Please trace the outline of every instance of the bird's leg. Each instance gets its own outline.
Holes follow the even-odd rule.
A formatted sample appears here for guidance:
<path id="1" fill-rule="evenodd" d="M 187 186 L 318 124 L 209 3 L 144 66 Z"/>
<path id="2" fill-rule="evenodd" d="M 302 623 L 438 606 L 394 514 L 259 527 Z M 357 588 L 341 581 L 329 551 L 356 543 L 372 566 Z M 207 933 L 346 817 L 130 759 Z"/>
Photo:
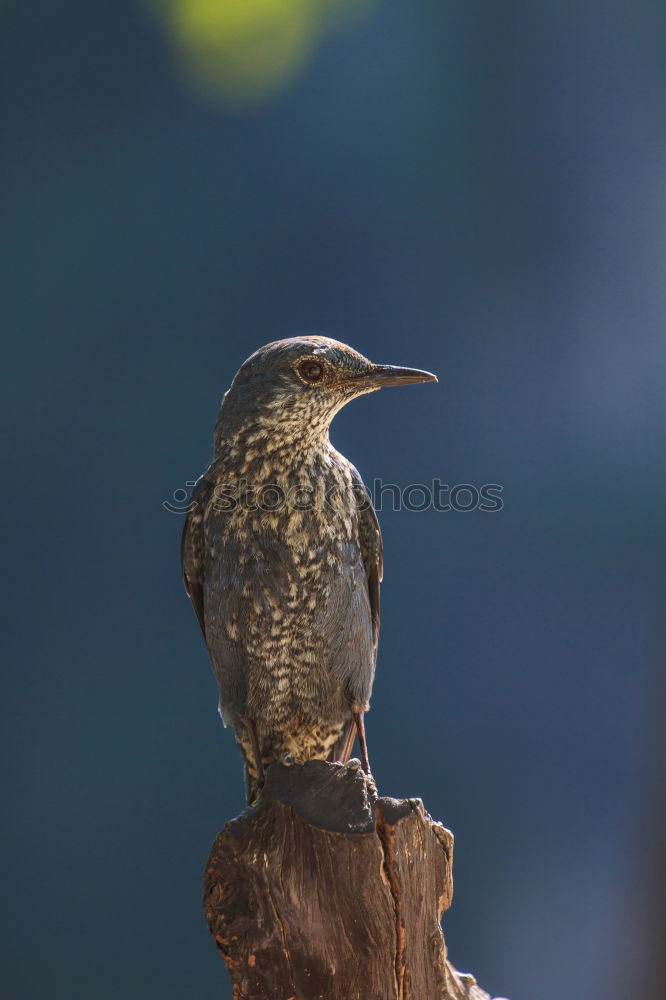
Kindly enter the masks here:
<path id="1" fill-rule="evenodd" d="M 367 776 L 371 776 L 364 725 L 363 712 L 354 712 L 353 717 L 359 740 L 362 770 Z"/>
<path id="2" fill-rule="evenodd" d="M 351 755 L 356 734 L 356 728 L 355 721 L 353 718 L 349 723 L 341 747 L 339 757 L 340 762 L 344 765 L 348 763 Z"/>

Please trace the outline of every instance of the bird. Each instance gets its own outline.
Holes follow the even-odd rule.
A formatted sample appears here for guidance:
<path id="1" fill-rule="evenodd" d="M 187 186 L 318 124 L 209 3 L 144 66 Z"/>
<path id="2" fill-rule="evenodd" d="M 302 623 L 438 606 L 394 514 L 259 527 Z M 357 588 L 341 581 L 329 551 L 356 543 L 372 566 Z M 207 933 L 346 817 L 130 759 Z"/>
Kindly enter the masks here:
<path id="1" fill-rule="evenodd" d="M 358 734 L 362 770 L 370 776 L 364 721 L 374 680 L 380 624 L 380 585 L 383 573 L 382 538 L 375 510 L 359 472 L 329 441 L 329 428 L 335 413 L 355 398 L 385 387 L 437 381 L 436 375 L 417 369 L 375 364 L 346 344 L 323 336 L 300 336 L 274 341 L 256 350 L 240 367 L 222 401 L 215 425 L 212 460 L 193 488 L 181 538 L 181 562 L 184 585 L 198 619 L 219 690 L 219 712 L 225 726 L 231 726 L 245 765 L 245 786 L 248 803 L 259 798 L 268 766 L 274 763 L 299 764 L 315 759 L 348 763 Z"/>

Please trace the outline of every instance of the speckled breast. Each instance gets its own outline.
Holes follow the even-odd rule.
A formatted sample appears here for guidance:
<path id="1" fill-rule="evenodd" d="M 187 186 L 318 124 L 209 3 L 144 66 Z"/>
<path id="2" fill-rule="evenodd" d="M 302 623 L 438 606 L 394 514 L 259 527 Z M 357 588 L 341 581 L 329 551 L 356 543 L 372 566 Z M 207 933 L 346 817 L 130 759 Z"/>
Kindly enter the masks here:
<path id="1" fill-rule="evenodd" d="M 369 663 L 373 655 L 369 603 L 357 532 L 356 507 L 349 470 L 326 457 L 316 464 L 294 469 L 289 475 L 265 476 L 262 481 L 219 482 L 205 512 L 206 582 L 204 595 L 208 642 L 220 690 L 222 712 L 229 721 L 252 717 L 265 741 L 274 732 L 321 724 L 339 729 L 339 723 L 350 718 L 350 682 L 360 663 Z"/>

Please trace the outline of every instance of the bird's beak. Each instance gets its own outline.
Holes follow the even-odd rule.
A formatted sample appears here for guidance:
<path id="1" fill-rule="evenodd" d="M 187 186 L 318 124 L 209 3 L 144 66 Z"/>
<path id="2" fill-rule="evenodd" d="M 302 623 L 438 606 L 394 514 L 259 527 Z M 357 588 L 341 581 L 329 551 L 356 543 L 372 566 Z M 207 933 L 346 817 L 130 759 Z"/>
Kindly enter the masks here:
<path id="1" fill-rule="evenodd" d="M 426 371 L 416 369 L 386 365 L 373 365 L 370 369 L 362 378 L 364 382 L 377 388 L 439 381 L 435 375 Z"/>

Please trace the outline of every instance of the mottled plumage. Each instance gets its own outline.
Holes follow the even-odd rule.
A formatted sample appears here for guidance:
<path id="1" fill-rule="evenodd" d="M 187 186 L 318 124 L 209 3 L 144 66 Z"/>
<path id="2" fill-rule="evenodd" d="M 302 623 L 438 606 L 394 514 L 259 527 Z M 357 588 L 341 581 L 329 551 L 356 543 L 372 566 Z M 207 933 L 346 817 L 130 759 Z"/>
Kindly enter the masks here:
<path id="1" fill-rule="evenodd" d="M 347 759 L 351 753 L 355 720 L 362 736 L 362 716 L 369 706 L 376 659 L 379 624 L 379 586 L 382 576 L 382 543 L 376 516 L 357 469 L 329 444 L 328 429 L 334 414 L 353 397 L 388 385 L 435 379 L 427 373 L 374 365 L 347 346 L 320 336 L 277 341 L 258 350 L 242 365 L 224 399 L 216 425 L 213 460 L 196 485 L 182 535 L 181 553 L 184 582 L 201 626 L 219 688 L 221 719 L 233 728 L 246 764 L 249 795 L 268 764 L 278 760 L 300 762 L 310 759 Z"/>

